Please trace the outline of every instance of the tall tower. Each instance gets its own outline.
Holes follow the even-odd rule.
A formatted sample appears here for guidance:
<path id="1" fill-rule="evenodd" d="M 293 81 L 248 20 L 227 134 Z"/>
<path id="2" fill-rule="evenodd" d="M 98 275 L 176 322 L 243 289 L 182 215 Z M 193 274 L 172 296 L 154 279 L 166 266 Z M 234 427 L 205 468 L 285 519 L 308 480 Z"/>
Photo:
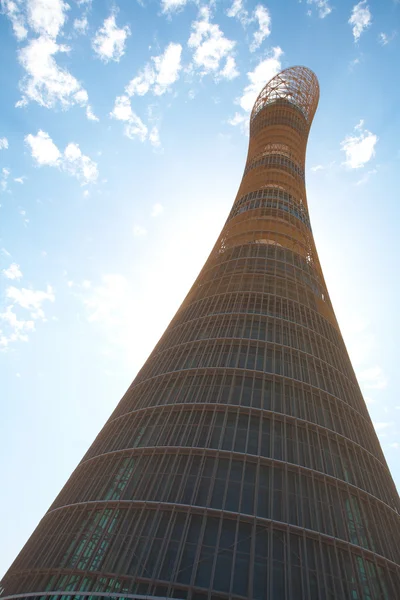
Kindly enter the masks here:
<path id="1" fill-rule="evenodd" d="M 216 244 L 191 290 L 139 374 L 3 579 L 2 598 L 72 599 L 165 597 L 186 600 L 394 600 L 400 597 L 399 554 L 400 540 L 399 499 L 354 374 L 332 308 L 315 247 L 307 207 L 304 172 L 307 138 L 320 93 L 316 76 L 305 67 L 294 67 L 277 74 L 262 90 L 251 113 L 249 150 L 244 172 L 235 202 Z"/>

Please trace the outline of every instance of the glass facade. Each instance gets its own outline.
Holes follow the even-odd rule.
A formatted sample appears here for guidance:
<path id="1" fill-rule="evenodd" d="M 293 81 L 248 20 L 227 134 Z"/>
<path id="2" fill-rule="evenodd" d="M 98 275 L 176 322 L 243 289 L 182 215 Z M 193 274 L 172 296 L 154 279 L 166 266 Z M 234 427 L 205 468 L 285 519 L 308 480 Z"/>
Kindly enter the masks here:
<path id="1" fill-rule="evenodd" d="M 170 325 L 115 410 L 2 581 L 0 597 L 70 600 L 77 598 L 179 598 L 183 600 L 340 600 L 394 600 L 400 597 L 400 503 L 341 336 L 329 298 L 312 235 L 305 190 L 304 167 L 307 138 L 318 100 L 318 83 L 313 73 L 301 66 L 281 72 L 265 86 L 255 104 L 250 121 L 250 145 L 244 175 L 230 215 L 204 267 Z"/>

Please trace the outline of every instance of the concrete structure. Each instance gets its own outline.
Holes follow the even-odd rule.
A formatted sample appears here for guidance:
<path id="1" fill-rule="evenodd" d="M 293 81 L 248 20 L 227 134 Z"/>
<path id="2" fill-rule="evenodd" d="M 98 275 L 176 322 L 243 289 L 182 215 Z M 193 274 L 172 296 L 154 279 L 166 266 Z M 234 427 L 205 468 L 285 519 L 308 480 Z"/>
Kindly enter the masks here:
<path id="1" fill-rule="evenodd" d="M 275 600 L 370 599 L 394 600 L 400 597 L 399 558 L 400 534 L 399 499 L 354 374 L 332 308 L 315 247 L 307 207 L 304 168 L 307 139 L 320 94 L 316 76 L 304 67 L 293 67 L 277 75 L 263 88 L 251 114 L 248 158 L 235 203 L 218 240 L 198 278 L 162 338 L 87 453 L 3 579 L 3 597 L 71 598 L 177 598 L 190 600 L 267 599 Z"/>

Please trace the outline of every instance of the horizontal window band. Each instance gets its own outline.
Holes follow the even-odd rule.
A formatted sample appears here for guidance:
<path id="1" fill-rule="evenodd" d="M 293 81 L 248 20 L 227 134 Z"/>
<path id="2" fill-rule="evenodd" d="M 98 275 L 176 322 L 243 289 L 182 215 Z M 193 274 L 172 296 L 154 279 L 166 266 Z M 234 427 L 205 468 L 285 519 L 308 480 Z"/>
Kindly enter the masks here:
<path id="1" fill-rule="evenodd" d="M 174 446 L 150 446 L 146 447 L 118 449 L 91 457 L 79 463 L 78 468 L 82 465 L 109 456 L 121 454 L 138 455 L 147 454 L 151 455 L 155 454 L 196 455 L 207 457 L 240 459 L 247 462 L 268 466 L 276 466 L 283 471 L 286 465 L 289 469 L 297 470 L 314 477 L 331 482 L 333 484 L 337 483 L 342 489 L 348 489 L 361 496 L 370 498 L 377 502 L 382 504 L 386 509 L 394 514 L 398 517 L 399 513 L 396 509 L 392 507 L 383 500 L 372 493 L 351 483 L 328 474 L 308 467 L 273 458 L 253 455 L 232 451 L 209 448 Z M 62 508 L 64 507 L 57 507 L 48 511 L 46 515 Z M 249 515 L 245 513 L 239 513 L 246 517 L 253 519 L 254 515 Z M 119 500 L 109 502 L 118 504 Z M 91 503 L 96 504 L 96 500 Z"/>
<path id="2" fill-rule="evenodd" d="M 247 352 L 251 348 L 260 348 L 265 350 L 272 349 L 280 349 L 290 351 L 290 358 L 296 355 L 308 357 L 311 361 L 315 360 L 321 363 L 342 377 L 357 393 L 359 390 L 358 383 L 350 378 L 344 373 L 337 368 L 326 361 L 318 357 L 303 350 L 281 343 L 257 339 L 255 340 L 249 338 L 229 337 L 209 337 L 211 338 L 192 340 L 175 344 L 177 345 L 170 346 L 151 355 L 151 360 L 155 361 L 159 358 L 172 351 L 190 346 L 190 350 L 195 350 L 203 345 L 205 349 L 209 347 L 216 348 L 222 348 L 226 346 L 230 349 L 237 344 L 239 348 L 246 348 Z M 301 383 L 307 383 L 316 387 L 312 383 L 274 371 L 275 370 L 268 371 L 254 367 L 257 372 L 273 375 L 274 374 L 280 375 L 285 378 Z M 216 367 L 220 366 L 223 368 L 238 368 L 220 365 L 215 365 Z M 330 393 L 327 389 L 317 387 L 325 392 Z M 314 374 L 319 372 L 314 368 Z M 182 367 L 178 370 L 187 370 Z"/>
<path id="3" fill-rule="evenodd" d="M 153 405 L 135 410 L 129 411 L 111 420 L 106 422 L 110 424 L 135 413 L 138 414 L 159 410 L 161 411 L 167 407 L 180 412 L 181 410 L 216 411 L 223 412 L 227 409 L 233 412 L 238 412 L 249 415 L 262 416 L 266 415 L 271 417 L 276 416 L 281 422 L 290 421 L 304 425 L 308 424 L 319 430 L 336 435 L 346 441 L 350 444 L 356 446 L 375 460 L 390 474 L 388 467 L 376 456 L 357 442 L 339 433 L 334 430 L 310 421 L 286 414 L 268 410 L 238 405 L 217 403 L 178 403 L 172 404 Z M 250 456 L 262 456 L 247 454 Z"/>
<path id="4" fill-rule="evenodd" d="M 236 372 L 242 375 L 251 374 L 271 376 L 281 378 L 280 381 L 292 381 L 296 383 L 310 388 L 311 391 L 318 391 L 328 395 L 351 409 L 360 417 L 370 425 L 369 419 L 359 412 L 356 408 L 349 404 L 339 397 L 323 389 L 306 382 L 304 382 L 290 378 L 274 373 L 267 373 L 260 371 L 255 371 L 251 369 L 237 367 L 207 366 L 205 367 L 193 367 L 189 369 L 184 369 L 168 371 L 151 376 L 135 383 L 129 389 L 130 391 L 140 385 L 157 378 L 179 373 L 195 373 L 208 371 L 231 372 Z"/>
<path id="5" fill-rule="evenodd" d="M 248 299 L 252 298 L 257 299 L 259 298 L 264 299 L 268 298 L 269 300 L 273 299 L 282 302 L 293 304 L 297 308 L 309 312 L 318 320 L 322 320 L 326 327 L 333 332 L 338 341 L 344 344 L 338 329 L 332 325 L 331 321 L 327 319 L 324 315 L 312 307 L 297 300 L 269 292 L 263 292 L 255 290 L 245 290 L 240 292 L 241 295 L 246 294 L 248 295 Z M 183 303 L 179 309 L 172 323 L 180 316 L 183 311 L 186 311 L 194 307 L 198 304 L 213 300 L 219 300 L 225 297 L 229 299 L 232 296 L 238 296 L 239 292 L 235 290 L 230 291 L 215 293 L 198 299 L 196 298 L 187 304 Z M 249 309 L 249 313 L 253 314 Z M 260 314 L 267 314 L 265 313 L 257 313 Z M 308 327 L 308 324 L 303 326 Z"/>
<path id="6" fill-rule="evenodd" d="M 319 539 L 328 544 L 337 544 L 342 548 L 346 548 L 352 550 L 355 554 L 367 556 L 373 560 L 377 560 L 381 564 L 387 564 L 398 569 L 398 564 L 383 556 L 368 549 L 339 538 L 322 533 L 317 530 L 308 529 L 280 521 L 221 509 L 203 507 L 181 504 L 153 501 L 137 501 L 92 501 L 63 506 L 46 513 L 45 517 L 57 511 L 72 509 L 76 507 L 94 507 L 100 505 L 109 505 L 116 508 L 120 508 L 125 505 L 127 506 L 137 506 L 152 510 L 164 510 L 199 514 L 205 516 L 211 516 L 233 518 L 238 521 L 241 521 L 264 525 L 267 530 L 272 526 L 277 525 L 277 529 L 281 531 L 290 531 L 297 534 L 304 534 L 306 538 L 314 539 Z"/>
<path id="7" fill-rule="evenodd" d="M 270 153 L 265 155 L 261 155 L 254 157 L 246 164 L 243 175 L 243 178 L 252 170 L 259 167 L 272 168 L 278 168 L 283 169 L 304 181 L 305 177 L 304 170 L 301 166 L 283 154 L 275 153 Z"/>

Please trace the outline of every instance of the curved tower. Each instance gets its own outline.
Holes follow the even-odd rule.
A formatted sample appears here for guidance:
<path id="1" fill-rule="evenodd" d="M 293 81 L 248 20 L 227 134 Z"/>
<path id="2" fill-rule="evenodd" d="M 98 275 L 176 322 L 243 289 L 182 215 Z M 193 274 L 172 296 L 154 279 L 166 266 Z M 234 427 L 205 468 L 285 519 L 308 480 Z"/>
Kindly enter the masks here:
<path id="1" fill-rule="evenodd" d="M 393 600 L 400 597 L 399 556 L 399 499 L 360 391 L 336 321 L 316 251 L 307 206 L 304 172 L 307 137 L 318 102 L 319 88 L 315 74 L 303 67 L 292 67 L 275 76 L 260 93 L 251 115 L 248 157 L 237 197 L 217 242 L 188 295 L 139 374 L 3 579 L 2 598 L 72 599 L 161 597 L 188 600 Z"/>

